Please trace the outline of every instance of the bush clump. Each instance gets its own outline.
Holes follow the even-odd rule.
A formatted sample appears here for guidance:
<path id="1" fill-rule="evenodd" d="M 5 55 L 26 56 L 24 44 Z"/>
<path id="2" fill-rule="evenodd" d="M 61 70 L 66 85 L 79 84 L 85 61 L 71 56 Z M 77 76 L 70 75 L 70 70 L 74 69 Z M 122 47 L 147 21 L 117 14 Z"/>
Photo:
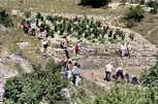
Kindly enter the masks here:
<path id="1" fill-rule="evenodd" d="M 147 71 L 144 75 L 144 80 L 143 84 L 149 86 L 158 86 L 158 60 L 157 63 L 149 70 L 151 71 Z"/>
<path id="2" fill-rule="evenodd" d="M 61 92 L 62 89 L 67 86 L 66 82 L 61 79 L 60 71 L 60 66 L 52 63 L 54 61 L 49 61 L 47 65 L 47 69 L 50 69 L 46 71 L 42 71 L 38 69 L 34 69 L 36 70 L 32 73 L 29 73 L 21 75 L 9 80 L 6 82 L 5 93 L 4 98 L 5 96 L 5 102 L 13 102 L 10 104 L 40 104 L 40 102 L 44 101 L 55 104 L 59 102 L 62 104 L 64 104 L 60 102 L 64 102 L 66 100 L 64 96 Z"/>
<path id="3" fill-rule="evenodd" d="M 90 5 L 94 7 L 98 7 L 103 6 L 109 3 L 111 1 L 109 0 L 81 0 L 81 4 L 84 5 Z"/>
<path id="4" fill-rule="evenodd" d="M 140 88 L 136 86 L 129 87 L 129 86 L 127 87 L 115 87 L 110 90 L 107 94 L 106 96 L 101 96 L 96 98 L 95 102 L 92 104 L 155 104 L 157 103 L 158 87 L 146 88 Z"/>
<path id="5" fill-rule="evenodd" d="M 144 17 L 144 11 L 142 7 L 138 5 L 139 6 L 134 7 L 130 7 L 128 12 L 124 18 L 125 19 L 129 21 L 130 20 L 134 20 L 136 22 L 140 22 Z"/>
<path id="6" fill-rule="evenodd" d="M 152 8 L 151 11 L 151 13 L 156 14 L 158 10 L 158 3 L 155 1 L 150 1 L 146 3 L 147 6 Z"/>

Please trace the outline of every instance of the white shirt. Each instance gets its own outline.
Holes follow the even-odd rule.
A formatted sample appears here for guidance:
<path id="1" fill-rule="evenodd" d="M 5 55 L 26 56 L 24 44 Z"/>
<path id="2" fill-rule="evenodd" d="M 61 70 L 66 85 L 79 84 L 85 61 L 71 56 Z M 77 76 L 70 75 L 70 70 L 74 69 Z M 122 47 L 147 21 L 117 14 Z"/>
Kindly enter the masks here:
<path id="1" fill-rule="evenodd" d="M 108 64 L 104 67 L 106 67 L 106 71 L 111 72 L 112 72 L 112 68 L 114 67 L 110 64 Z"/>
<path id="2" fill-rule="evenodd" d="M 126 45 L 121 45 L 121 50 L 126 50 L 127 49 Z"/>
<path id="3" fill-rule="evenodd" d="M 36 29 L 36 23 L 31 23 L 31 27 L 32 29 Z"/>
<path id="4" fill-rule="evenodd" d="M 45 41 L 42 41 L 43 46 L 44 45 L 48 44 L 48 40 L 43 40 Z"/>

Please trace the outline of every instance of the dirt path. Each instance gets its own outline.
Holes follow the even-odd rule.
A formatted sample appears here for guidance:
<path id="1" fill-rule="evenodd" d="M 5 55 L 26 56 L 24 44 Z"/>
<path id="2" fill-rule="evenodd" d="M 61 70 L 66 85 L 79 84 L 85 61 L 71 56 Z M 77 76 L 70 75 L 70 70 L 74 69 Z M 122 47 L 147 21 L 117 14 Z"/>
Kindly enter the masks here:
<path id="1" fill-rule="evenodd" d="M 154 27 L 151 31 L 150 29 L 147 34 L 149 35 L 156 30 L 158 30 L 158 26 Z"/>

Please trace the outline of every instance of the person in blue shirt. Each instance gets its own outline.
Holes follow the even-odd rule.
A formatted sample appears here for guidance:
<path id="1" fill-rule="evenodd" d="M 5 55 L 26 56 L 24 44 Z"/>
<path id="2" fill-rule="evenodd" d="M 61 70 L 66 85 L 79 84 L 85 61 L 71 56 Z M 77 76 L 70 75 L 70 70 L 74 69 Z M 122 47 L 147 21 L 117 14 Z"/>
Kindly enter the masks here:
<path id="1" fill-rule="evenodd" d="M 78 86 L 80 82 L 80 64 L 76 63 L 75 63 L 72 71 L 73 79 L 72 81 L 74 85 Z"/>

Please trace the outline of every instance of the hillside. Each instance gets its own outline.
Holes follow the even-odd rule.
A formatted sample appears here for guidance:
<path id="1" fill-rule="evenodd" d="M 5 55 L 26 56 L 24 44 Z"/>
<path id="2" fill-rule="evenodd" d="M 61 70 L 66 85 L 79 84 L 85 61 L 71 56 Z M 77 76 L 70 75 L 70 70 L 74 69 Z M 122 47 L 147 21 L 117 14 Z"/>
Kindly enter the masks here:
<path id="1" fill-rule="evenodd" d="M 14 0 L 10 1 L 6 0 L 0 0 L 0 11 L 6 10 L 11 20 L 7 19 L 13 23 L 6 26 L 1 18 L 0 27 L 0 76 L 2 81 L 1 83 L 0 90 L 5 89 L 5 83 L 14 84 L 17 86 L 15 89 L 20 86 L 13 82 L 7 82 L 14 80 L 21 81 L 17 78 L 26 78 L 22 84 L 24 90 L 22 94 L 18 93 L 16 94 L 23 95 L 28 94 L 28 98 L 21 98 L 16 96 L 15 98 L 20 100 L 13 102 L 12 98 L 0 98 L 0 102 L 2 99 L 7 104 L 12 104 L 16 103 L 20 104 L 27 99 L 36 99 L 35 95 L 31 94 L 33 90 L 29 89 L 28 84 L 25 84 L 25 80 L 26 82 L 28 77 L 30 86 L 35 83 L 44 85 L 38 78 L 34 80 L 38 82 L 32 81 L 31 76 L 29 80 L 29 75 L 36 75 L 36 71 L 45 71 L 42 73 L 49 72 L 48 64 L 52 58 L 55 62 L 53 65 L 59 64 L 65 57 L 64 50 L 59 47 L 65 34 L 68 35 L 69 43 L 68 51 L 69 51 L 72 61 L 80 63 L 81 67 L 81 82 L 79 86 L 74 86 L 69 80 L 67 87 L 59 87 L 60 91 L 64 90 L 66 95 L 67 99 L 60 102 L 63 104 L 65 103 L 72 104 L 115 104 L 126 103 L 133 98 L 135 102 L 129 104 L 143 104 L 143 101 L 149 102 L 154 101 L 150 104 L 156 104 L 157 99 L 152 99 L 148 96 L 150 91 L 158 91 L 154 85 L 153 89 L 144 85 L 142 80 L 141 85 L 135 85 L 128 83 L 124 80 L 113 80 L 110 82 L 104 81 L 105 67 L 110 61 L 112 63 L 115 69 L 120 66 L 123 67 L 124 71 L 137 76 L 141 80 L 143 79 L 147 72 L 150 72 L 152 66 L 157 65 L 157 58 L 156 58 L 158 50 L 157 48 L 158 44 L 157 40 L 158 36 L 157 30 L 158 18 L 158 14 L 152 14 L 145 11 L 143 19 L 139 22 L 134 21 L 134 25 L 131 27 L 126 26 L 127 20 L 125 23 L 122 19 L 128 12 L 129 6 L 136 7 L 134 4 L 128 4 L 130 3 L 123 4 L 116 0 L 113 0 L 107 7 L 107 5 L 96 8 L 89 6 L 79 5 L 80 1 L 78 0 Z M 21 25 L 23 20 L 31 22 L 43 18 L 44 23 L 49 32 L 47 37 L 41 37 L 37 35 L 31 35 L 28 33 L 24 33 L 23 29 Z M 55 94 L 53 97 L 54 91 L 51 96 L 51 91 L 59 89 L 53 84 L 49 86 L 54 86 L 54 89 L 49 88 L 48 95 L 42 94 L 42 98 L 38 97 L 42 103 L 47 104 L 54 103 L 53 99 L 61 101 Z M 130 53 L 130 57 L 120 57 L 118 51 L 121 43 L 129 43 L 131 47 Z M 82 48 L 80 54 L 76 56 L 73 49 L 75 45 L 79 40 L 82 40 L 81 45 Z M 43 52 L 42 42 L 47 39 L 49 43 L 47 50 Z M 61 67 L 57 67 L 58 71 L 56 71 L 61 73 L 56 79 L 62 80 L 59 85 L 64 83 L 62 77 Z M 124 96 L 127 94 L 125 93 L 131 93 L 127 97 L 127 101 L 125 96 L 119 99 L 119 95 Z M 143 94 L 147 95 L 148 100 L 144 100 Z M 31 88 L 38 88 L 44 92 L 38 85 Z M 141 98 L 137 99 L 133 94 L 139 92 L 136 96 Z M 118 101 L 114 102 L 110 98 L 110 96 Z M 7 91 L 11 91 L 12 87 L 10 85 Z M 53 78 L 52 83 L 58 83 Z M 33 93 L 38 95 L 38 91 Z M 39 104 L 36 102 L 31 102 L 34 104 Z M 46 75 L 49 80 L 52 79 Z M 143 9 L 145 6 L 140 5 Z M 24 91 L 28 88 L 28 92 Z M 8 95 L 12 93 L 6 92 Z M 156 97 L 158 93 L 154 93 Z M 51 71 L 54 70 L 50 67 Z M 115 70 L 112 71 L 114 74 Z M 25 76 L 26 72 L 28 75 Z M 51 101 L 46 101 L 46 99 Z M 48 83 L 44 82 L 49 85 Z"/>

